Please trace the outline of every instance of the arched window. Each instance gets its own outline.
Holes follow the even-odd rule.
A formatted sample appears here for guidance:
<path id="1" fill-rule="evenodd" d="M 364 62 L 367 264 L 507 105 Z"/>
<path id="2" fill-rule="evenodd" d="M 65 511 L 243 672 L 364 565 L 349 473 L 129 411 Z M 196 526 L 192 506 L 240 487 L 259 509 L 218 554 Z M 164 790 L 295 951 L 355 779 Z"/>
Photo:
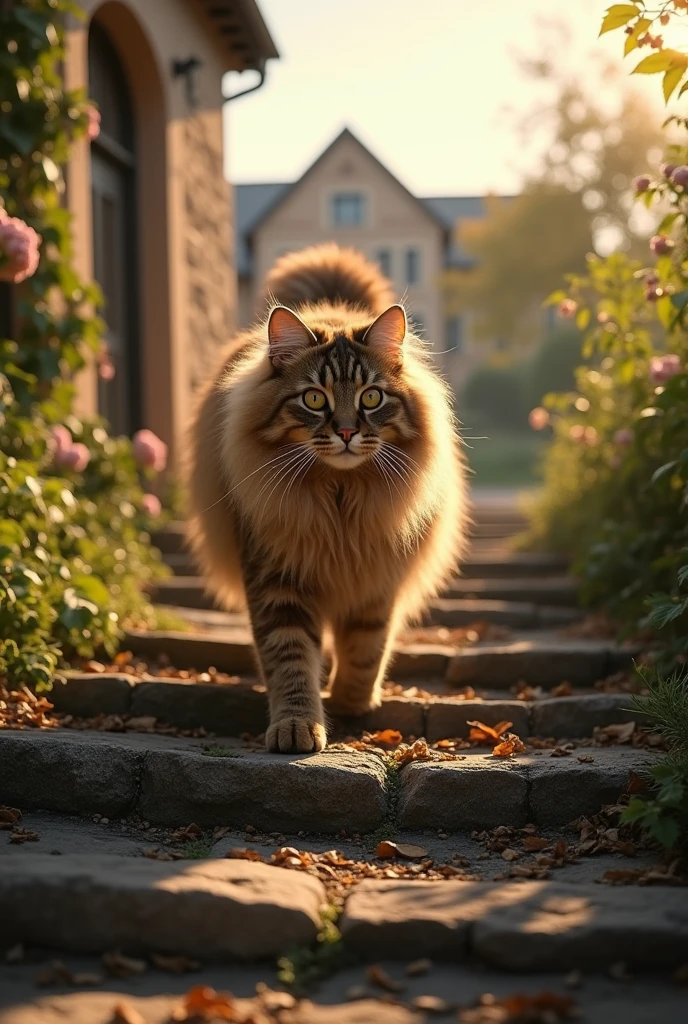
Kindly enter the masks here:
<path id="1" fill-rule="evenodd" d="M 104 29 L 94 21 L 89 29 L 89 91 L 99 108 L 101 116 L 100 134 L 91 144 L 91 163 L 94 275 L 103 290 L 105 300 L 104 317 L 107 324 L 106 336 L 115 373 L 112 379 L 99 379 L 98 397 L 100 414 L 107 418 L 114 433 L 130 433 L 140 426 L 140 359 L 137 290 L 138 268 L 137 220 L 135 206 L 135 186 L 136 164 L 134 115 L 129 86 L 118 54 Z"/>

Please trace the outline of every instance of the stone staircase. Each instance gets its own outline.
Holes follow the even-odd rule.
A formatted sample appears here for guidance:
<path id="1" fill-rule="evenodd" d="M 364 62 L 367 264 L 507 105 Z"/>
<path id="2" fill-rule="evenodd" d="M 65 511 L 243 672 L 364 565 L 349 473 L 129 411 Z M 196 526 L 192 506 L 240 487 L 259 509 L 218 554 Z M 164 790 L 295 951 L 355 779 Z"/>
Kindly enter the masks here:
<path id="1" fill-rule="evenodd" d="M 575 586 L 560 558 L 510 552 L 508 544 L 523 522 L 510 505 L 478 506 L 469 559 L 445 596 L 434 603 L 420 632 L 409 631 L 399 642 L 382 706 L 361 720 L 332 720 L 331 747 L 314 755 L 268 755 L 259 740 L 267 725 L 267 695 L 255 675 L 247 620 L 214 608 L 183 547 L 182 527 L 174 523 L 155 539 L 175 573 L 154 596 L 187 621 L 190 631 L 131 632 L 120 671 L 75 672 L 51 695 L 61 727 L 0 732 L 0 803 L 22 811 L 22 821 L 7 824 L 8 844 L 0 838 L 0 947 L 28 949 L 0 970 L 0 1024 L 112 1021 L 112 1004 L 123 992 L 146 1022 L 165 1021 L 186 986 L 156 969 L 155 956 L 170 954 L 201 960 L 197 981 L 249 997 L 260 980 L 275 986 L 274 960 L 296 946 L 290 961 L 298 984 L 304 964 L 321 966 L 322 907 L 329 904 L 339 913 L 336 969 L 311 1001 L 298 1001 L 287 1011 L 262 1008 L 264 1021 L 420 1023 L 426 1015 L 469 1022 L 567 1019 L 550 1007 L 519 1018 L 499 1009 L 499 999 L 516 989 L 538 999 L 543 989 L 556 989 L 590 1021 L 684 1021 L 685 1004 L 668 977 L 688 962 L 688 909 L 676 872 L 619 828 L 613 808 L 658 754 L 639 728 L 642 719 L 620 681 L 631 672 L 635 649 L 579 635 Z M 61 992 L 57 981 L 38 998 L 31 977 L 51 949 L 76 970 L 114 949 L 150 961 L 143 978 L 103 978 L 97 992 Z M 489 746 L 468 746 L 473 722 L 508 726 L 526 744 L 523 753 L 496 757 Z M 407 974 L 404 966 L 429 957 L 435 965 Z M 395 844 L 380 857 L 380 841 Z"/>

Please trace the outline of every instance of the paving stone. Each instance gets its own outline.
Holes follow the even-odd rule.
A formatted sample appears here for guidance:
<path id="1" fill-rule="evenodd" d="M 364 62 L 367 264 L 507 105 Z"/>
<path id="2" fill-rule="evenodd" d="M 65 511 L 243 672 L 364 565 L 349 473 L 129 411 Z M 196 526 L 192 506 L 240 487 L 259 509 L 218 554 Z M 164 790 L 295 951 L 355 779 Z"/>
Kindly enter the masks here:
<path id="1" fill-rule="evenodd" d="M 161 721 L 185 728 L 205 727 L 209 731 L 221 736 L 239 736 L 245 733 L 256 735 L 265 731 L 268 723 L 268 704 L 266 690 L 256 683 L 222 684 L 205 684 L 181 680 L 157 681 L 139 683 L 135 688 L 132 699 L 131 713 L 136 716 L 152 715 Z"/>
<path id="2" fill-rule="evenodd" d="M 487 620 L 493 624 L 507 626 L 519 629 L 529 629 L 541 624 L 535 604 L 527 602 L 492 600 L 468 600 L 441 598 L 433 601 L 424 619 L 430 624 L 452 628 L 469 626 L 479 621 Z"/>
<path id="3" fill-rule="evenodd" d="M 547 755 L 529 758 L 529 820 L 544 825 L 564 825 L 585 814 L 596 813 L 603 805 L 615 803 L 628 784 L 631 771 L 639 773 L 656 759 L 650 752 L 630 748 L 617 747 L 606 749 L 600 748 L 578 749 L 570 756 L 553 758 Z M 594 757 L 594 763 L 583 763 L 578 760 L 579 755 Z"/>
<path id="4" fill-rule="evenodd" d="M 497 700 L 483 701 L 479 700 L 445 701 L 440 700 L 428 704 L 425 736 L 429 742 L 456 737 L 467 738 L 470 728 L 467 723 L 477 720 L 493 726 L 502 721 L 512 721 L 512 730 L 522 738 L 529 736 L 529 708 L 526 703 L 515 700 Z"/>
<path id="5" fill-rule="evenodd" d="M 480 599 L 492 599 L 508 601 L 528 601 L 553 606 L 572 606 L 576 604 L 577 592 L 577 583 L 573 578 L 565 577 L 530 577 L 505 579 L 491 578 L 458 578 L 450 583 L 445 593 L 447 598 Z"/>
<path id="6" fill-rule="evenodd" d="M 474 544 L 466 559 L 462 561 L 460 568 L 462 577 L 503 578 L 511 576 L 523 577 L 562 574 L 568 567 L 568 560 L 563 557 L 539 553 L 507 553 L 497 557 L 492 554 L 478 554 L 478 545 Z"/>
<path id="7" fill-rule="evenodd" d="M 202 827 L 218 825 L 244 826 L 248 824 L 271 831 L 277 830 L 334 833 L 344 829 L 349 832 L 368 832 L 376 827 L 386 814 L 385 769 L 380 757 L 342 751 L 327 751 L 310 755 L 276 755 L 242 752 L 237 757 L 211 757 L 192 750 L 150 750 L 145 759 L 138 810 L 146 820 L 161 825 L 178 826 L 192 821 Z"/>
<path id="8" fill-rule="evenodd" d="M 394 679 L 409 678 L 422 679 L 443 678 L 456 652 L 454 648 L 442 645 L 420 644 L 406 644 L 395 649 L 387 677 Z"/>
<path id="9" fill-rule="evenodd" d="M 383 699 L 382 704 L 365 715 L 358 717 L 333 717 L 329 709 L 329 695 L 325 694 L 323 700 L 325 711 L 333 726 L 332 736 L 349 736 L 353 734 L 359 734 L 364 730 L 371 732 L 383 729 L 396 729 L 405 737 L 413 736 L 417 738 L 425 735 L 425 720 L 426 702 L 416 698 L 393 697 Z"/>
<path id="10" fill-rule="evenodd" d="M 177 576 L 157 581 L 150 591 L 150 600 L 159 605 L 186 607 L 192 609 L 216 609 L 218 606 L 213 596 L 208 590 L 204 578 L 199 576 Z"/>
<path id="11" fill-rule="evenodd" d="M 463 831 L 476 828 L 487 829 L 502 825 L 524 826 L 528 820 L 528 784 L 524 765 L 515 760 L 494 758 L 490 755 L 468 752 L 465 760 L 434 763 L 416 762 L 407 765 L 401 772 L 401 791 L 398 804 L 399 826 L 410 829 L 443 828 L 453 831 Z"/>
<path id="12" fill-rule="evenodd" d="M 185 524 L 181 521 L 173 521 L 166 524 L 163 529 L 154 531 L 151 534 L 152 543 L 164 554 L 180 553 L 185 552 Z"/>
<path id="13" fill-rule="evenodd" d="M 533 686 L 553 687 L 566 680 L 574 686 L 589 686 L 606 675 L 623 667 L 629 668 L 632 664 L 633 650 L 616 650 L 606 642 L 558 640 L 535 638 L 500 644 L 481 644 L 456 652 L 447 670 L 446 679 L 450 684 L 495 687 L 509 686 L 521 680 Z"/>
<path id="14" fill-rule="evenodd" d="M 627 694 L 601 694 L 596 694 L 544 699 L 534 702 L 532 706 L 532 731 L 534 735 L 575 738 L 592 736 L 594 727 L 633 721 L 648 722 L 647 716 L 631 707 L 632 697 Z"/>
<path id="15" fill-rule="evenodd" d="M 99 813 L 111 817 L 121 817 L 133 810 L 138 790 L 138 777 L 143 756 L 136 748 L 105 740 L 95 743 L 82 742 L 79 733 L 64 734 L 29 731 L 0 731 L 0 802 L 14 806 L 83 814 Z"/>
<path id="16" fill-rule="evenodd" d="M 103 674 L 69 673 L 64 684 L 54 683 L 48 697 L 56 711 L 70 714 L 81 717 L 92 717 L 101 713 L 121 715 L 129 712 L 135 680 L 126 674 Z"/>
<path id="17" fill-rule="evenodd" d="M 154 659 L 163 654 L 169 658 L 169 662 L 178 668 L 198 668 L 212 665 L 219 670 L 235 674 L 254 674 L 256 669 L 253 647 L 245 643 L 237 643 L 211 635 L 201 636 L 176 631 L 143 631 L 133 630 L 124 635 L 123 648 L 143 657 Z"/>
<path id="18" fill-rule="evenodd" d="M 556 883 L 527 882 L 522 886 L 509 886 L 494 893 L 490 907 L 476 919 L 473 936 L 473 951 L 489 963 L 510 970 L 542 969 L 568 971 L 572 968 L 602 970 L 622 961 L 632 970 L 660 969 L 666 971 L 685 963 L 688 956 L 688 901 L 677 897 L 681 891 L 655 887 L 650 894 L 644 887 L 579 886 Z"/>
<path id="19" fill-rule="evenodd" d="M 19 942 L 81 952 L 103 952 L 119 948 L 137 954 L 152 952 L 182 953 L 207 959 L 222 958 L 254 959 L 275 956 L 294 946 L 314 941 L 320 921 L 319 910 L 326 897 L 323 885 L 312 876 L 247 861 L 229 860 L 160 862 L 154 860 L 107 856 L 69 855 L 61 857 L 11 855 L 3 858 L 0 876 L 0 942 L 7 944 Z"/>
<path id="20" fill-rule="evenodd" d="M 653 888 L 651 896 L 645 888 L 539 882 L 504 883 L 376 881 L 362 882 L 348 898 L 339 924 L 346 945 L 360 954 L 379 957 L 381 949 L 388 959 L 410 959 L 422 954 L 440 960 L 460 960 L 472 955 L 501 968 L 520 971 L 588 969 L 602 971 L 621 960 L 633 968 L 670 968 L 684 963 L 688 954 L 688 904 L 677 900 L 675 891 Z"/>

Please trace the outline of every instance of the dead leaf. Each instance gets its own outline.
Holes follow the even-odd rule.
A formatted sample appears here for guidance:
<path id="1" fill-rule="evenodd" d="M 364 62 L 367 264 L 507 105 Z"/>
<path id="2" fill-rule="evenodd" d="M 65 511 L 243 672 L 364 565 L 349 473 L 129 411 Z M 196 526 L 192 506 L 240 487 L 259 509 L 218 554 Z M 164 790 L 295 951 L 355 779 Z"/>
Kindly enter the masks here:
<path id="1" fill-rule="evenodd" d="M 532 836 L 525 836 L 523 843 L 524 850 L 528 852 L 535 852 L 543 850 L 550 846 L 551 842 L 543 838 Z"/>
<path id="2" fill-rule="evenodd" d="M 224 1020 L 233 1021 L 235 1017 L 235 999 L 230 993 L 218 993 L 211 986 L 199 985 L 189 990 L 185 996 L 181 1007 L 173 1013 L 172 1020 L 177 1021 L 203 1021 Z"/>
<path id="3" fill-rule="evenodd" d="M 636 723 L 631 721 L 623 724 L 614 724 L 602 727 L 595 727 L 593 730 L 593 736 L 596 740 L 605 742 L 607 741 L 622 744 L 630 742 L 636 730 Z"/>
<path id="4" fill-rule="evenodd" d="M 67 985 L 82 986 L 96 986 L 102 984 L 104 979 L 102 975 L 89 972 L 83 972 L 73 973 L 62 961 L 54 960 L 46 967 L 39 971 L 35 978 L 36 985 L 41 986 Z"/>
<path id="5" fill-rule="evenodd" d="M 10 835 L 9 839 L 9 843 L 14 844 L 22 844 L 26 842 L 32 842 L 39 841 L 39 834 L 35 832 L 20 826 L 15 826 Z"/>
<path id="6" fill-rule="evenodd" d="M 174 974 L 180 974 L 200 970 L 200 963 L 192 960 L 185 955 L 165 955 L 153 953 L 151 959 L 154 965 L 159 969 Z"/>
<path id="7" fill-rule="evenodd" d="M 569 756 L 573 753 L 574 749 L 573 745 L 569 743 L 561 745 L 558 745 L 553 748 L 550 753 L 550 757 L 560 757 Z"/>
<path id="8" fill-rule="evenodd" d="M 456 1005 L 434 995 L 420 995 L 412 999 L 411 1004 L 412 1009 L 421 1012 L 426 1012 L 432 1014 L 447 1014 L 456 1009 Z"/>
<path id="9" fill-rule="evenodd" d="M 515 754 L 526 752 L 526 746 L 518 736 L 512 733 L 507 733 L 503 741 L 497 744 L 492 751 L 492 756 L 503 757 L 511 756 Z"/>
<path id="10" fill-rule="evenodd" d="M 490 994 L 482 996 L 477 1007 L 459 1010 L 458 1020 L 462 1024 L 527 1024 L 555 1024 L 576 1017 L 576 1001 L 571 997 L 546 991 L 535 994 L 517 994 L 500 999 Z"/>
<path id="11" fill-rule="evenodd" d="M 399 993 L 405 990 L 406 986 L 403 982 L 397 981 L 391 978 L 383 968 L 379 965 L 374 964 L 368 967 L 366 971 L 366 978 L 368 982 L 377 986 L 388 992 Z"/>
<path id="12" fill-rule="evenodd" d="M 627 788 L 627 792 L 631 795 L 641 792 L 647 789 L 647 781 L 641 776 L 631 770 L 629 773 L 629 780 Z"/>
<path id="13" fill-rule="evenodd" d="M 474 742 L 487 745 L 500 743 L 501 735 L 512 727 L 513 722 L 507 721 L 500 722 L 493 727 L 487 725 L 479 721 L 468 721 L 467 724 L 470 728 L 469 739 Z"/>
<path id="14" fill-rule="evenodd" d="M 22 815 L 19 809 L 10 807 L 5 805 L 0 805 L 0 824 L 13 825 L 22 819 Z"/>
<path id="15" fill-rule="evenodd" d="M 521 853 L 511 848 L 507 848 L 502 851 L 501 855 L 504 860 L 509 862 L 517 860 L 521 858 Z"/>
<path id="16" fill-rule="evenodd" d="M 380 859 L 394 859 L 397 855 L 396 843 L 389 841 L 383 841 L 378 844 L 375 853 L 376 857 Z"/>
<path id="17" fill-rule="evenodd" d="M 106 666 L 102 663 L 94 660 L 90 660 L 82 663 L 81 669 L 84 673 L 95 674 L 100 674 L 106 672 Z"/>
<path id="18" fill-rule="evenodd" d="M 102 963 L 108 973 L 115 977 L 124 978 L 143 974 L 148 968 L 146 961 L 125 956 L 117 950 L 107 953 L 102 956 Z"/>
<path id="19" fill-rule="evenodd" d="M 256 850 L 245 848 L 231 848 L 225 855 L 226 858 L 237 859 L 260 862 L 264 860 L 263 856 Z"/>
<path id="20" fill-rule="evenodd" d="M 593 763 L 595 760 L 594 756 L 588 755 L 579 755 L 577 758 L 578 761 L 582 763 Z"/>
<path id="21" fill-rule="evenodd" d="M 371 734 L 371 740 L 377 743 L 396 746 L 402 742 L 403 737 L 400 731 L 390 729 L 377 731 Z"/>
<path id="22" fill-rule="evenodd" d="M 551 695 L 554 697 L 559 697 L 572 696 L 574 691 L 571 685 L 568 681 L 565 681 L 560 684 L 551 690 Z"/>
<path id="23" fill-rule="evenodd" d="M 429 972 L 433 966 L 432 961 L 426 958 L 422 958 L 408 964 L 405 969 L 405 974 L 410 977 L 416 977 L 421 976 Z"/>
<path id="24" fill-rule="evenodd" d="M 296 1004 L 296 1000 L 294 996 L 285 991 L 277 990 L 272 990 L 268 985 L 263 982 L 256 983 L 256 995 L 260 1003 L 261 1007 L 271 1013 L 275 1013 L 282 1010 L 288 1010 L 293 1009 Z"/>
<path id="25" fill-rule="evenodd" d="M 108 1024 L 146 1024 L 145 1019 L 132 1007 L 127 1003 L 122 1002 L 115 1005 L 112 1011 L 112 1015 Z"/>

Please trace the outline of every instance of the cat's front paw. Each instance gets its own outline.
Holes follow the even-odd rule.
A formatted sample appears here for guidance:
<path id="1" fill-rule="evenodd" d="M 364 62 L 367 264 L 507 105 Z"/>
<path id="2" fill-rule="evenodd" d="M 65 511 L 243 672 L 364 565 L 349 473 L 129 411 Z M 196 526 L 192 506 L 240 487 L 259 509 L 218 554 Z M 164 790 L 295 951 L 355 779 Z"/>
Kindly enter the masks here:
<path id="1" fill-rule="evenodd" d="M 327 737 L 324 725 L 304 717 L 291 716 L 281 718 L 271 724 L 266 732 L 266 746 L 268 751 L 283 753 L 303 753 L 320 751 L 326 746 Z"/>

